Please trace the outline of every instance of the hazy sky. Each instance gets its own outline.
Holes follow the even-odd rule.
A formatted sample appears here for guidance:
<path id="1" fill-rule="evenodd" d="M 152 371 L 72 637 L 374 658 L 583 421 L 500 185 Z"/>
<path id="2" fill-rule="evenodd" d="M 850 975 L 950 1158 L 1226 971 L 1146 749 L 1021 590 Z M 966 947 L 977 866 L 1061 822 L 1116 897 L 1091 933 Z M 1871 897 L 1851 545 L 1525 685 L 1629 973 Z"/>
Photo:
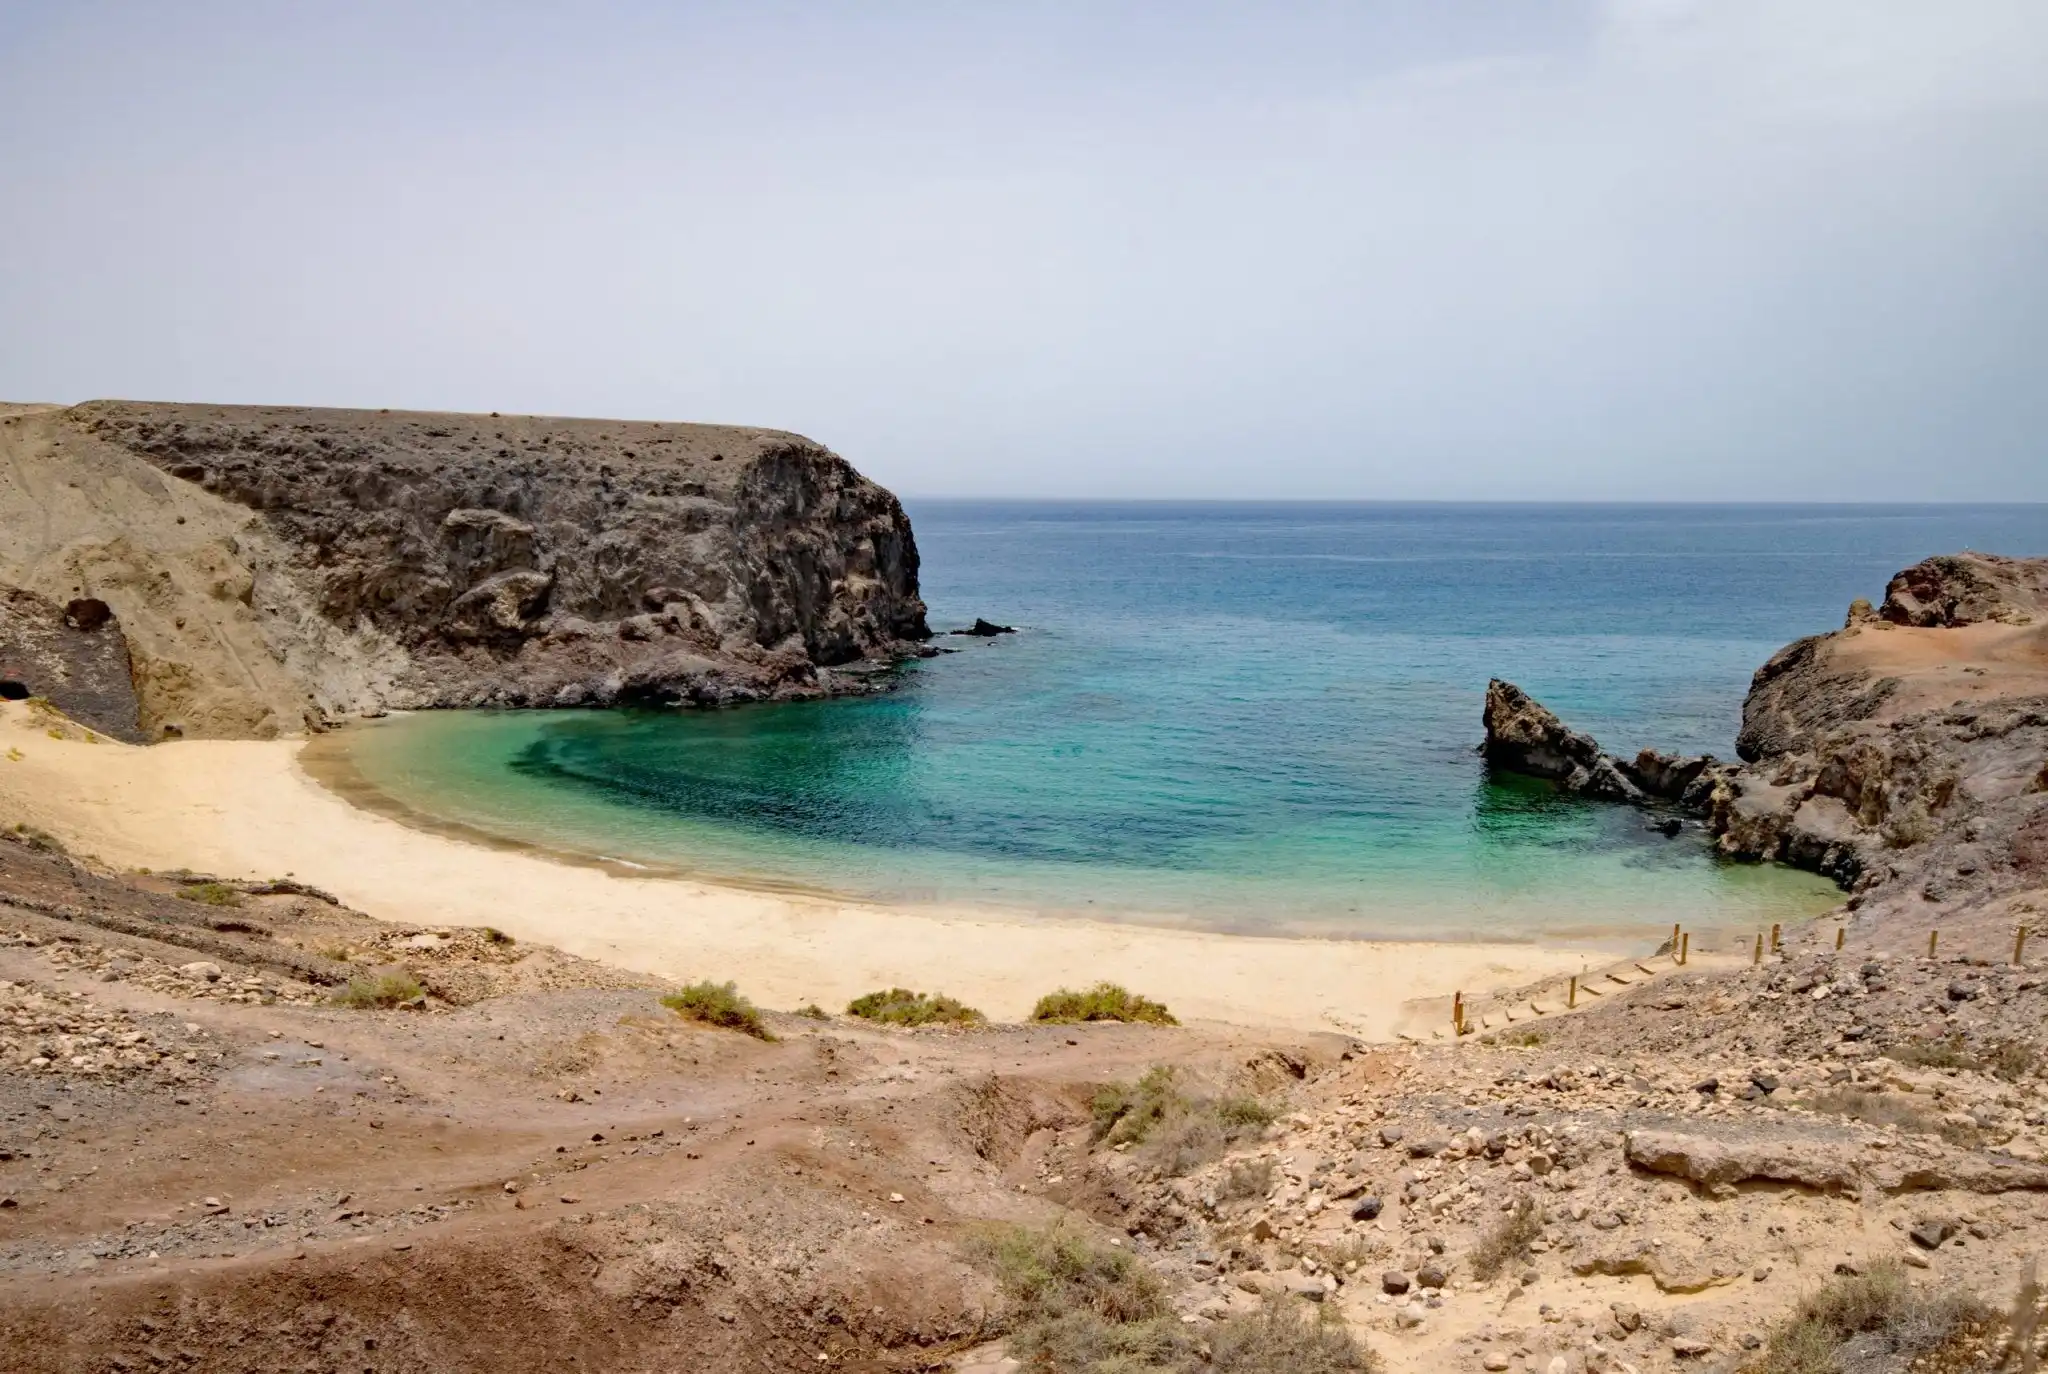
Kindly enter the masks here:
<path id="1" fill-rule="evenodd" d="M 2048 499 L 2048 0 L 1415 0 L 1411 3 L 655 3 L 0 2 L 0 399 L 146 398 L 396 406 L 748 422 L 806 431 L 905 494 L 1593 498 Z"/>

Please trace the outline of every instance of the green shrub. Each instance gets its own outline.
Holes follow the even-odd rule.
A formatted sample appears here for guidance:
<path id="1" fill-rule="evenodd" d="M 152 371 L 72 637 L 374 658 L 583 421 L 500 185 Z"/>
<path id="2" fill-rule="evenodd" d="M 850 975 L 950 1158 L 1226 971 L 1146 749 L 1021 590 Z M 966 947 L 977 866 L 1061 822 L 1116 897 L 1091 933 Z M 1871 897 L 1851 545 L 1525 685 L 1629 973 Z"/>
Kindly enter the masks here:
<path id="1" fill-rule="evenodd" d="M 333 1003 L 357 1009 L 384 1009 L 421 1002 L 425 995 L 423 987 L 412 975 L 402 972 L 392 972 L 379 975 L 362 975 L 351 979 L 344 989 L 332 997 Z"/>
<path id="2" fill-rule="evenodd" d="M 244 903 L 244 896 L 239 890 L 225 883 L 214 881 L 209 881 L 180 887 L 174 895 L 185 901 L 219 907 L 238 907 Z"/>
<path id="3" fill-rule="evenodd" d="M 1063 988 L 1041 998 L 1032 1012 L 1031 1021 L 1050 1023 L 1070 1023 L 1100 1021 L 1141 1022 L 1171 1026 L 1179 1024 L 1164 1005 L 1133 993 L 1115 984 L 1104 982 L 1080 992 Z"/>
<path id="4" fill-rule="evenodd" d="M 797 1009 L 793 1014 L 800 1017 L 817 1021 L 827 1021 L 831 1017 L 817 1004 L 813 1003 Z"/>
<path id="5" fill-rule="evenodd" d="M 1903 1369 L 1920 1367 L 1919 1362 L 1955 1344 L 1960 1338 L 1989 1328 L 1996 1315 L 1976 1300 L 1958 1293 L 1928 1294 L 1912 1289 L 1901 1263 L 1882 1260 L 1863 1275 L 1838 1278 L 1803 1300 L 1791 1315 L 1771 1330 L 1761 1358 L 1746 1367 L 1747 1374 L 1836 1374 L 1843 1369 Z"/>
<path id="6" fill-rule="evenodd" d="M 879 1023 L 909 1026 L 945 1024 L 963 1027 L 985 1025 L 987 1019 L 983 1013 L 948 996 L 930 995 L 901 988 L 891 988 L 862 996 L 849 1003 L 846 1014 Z"/>
<path id="7" fill-rule="evenodd" d="M 487 944 L 498 946 L 513 946 L 516 942 L 513 936 L 494 927 L 488 926 L 482 928 L 482 937 Z"/>
<path id="8" fill-rule="evenodd" d="M 706 980 L 688 986 L 676 993 L 660 998 L 661 1004 L 686 1019 L 721 1028 L 737 1030 L 765 1041 L 776 1039 L 762 1021 L 759 1011 L 745 998 L 739 994 L 733 981 L 719 984 Z"/>

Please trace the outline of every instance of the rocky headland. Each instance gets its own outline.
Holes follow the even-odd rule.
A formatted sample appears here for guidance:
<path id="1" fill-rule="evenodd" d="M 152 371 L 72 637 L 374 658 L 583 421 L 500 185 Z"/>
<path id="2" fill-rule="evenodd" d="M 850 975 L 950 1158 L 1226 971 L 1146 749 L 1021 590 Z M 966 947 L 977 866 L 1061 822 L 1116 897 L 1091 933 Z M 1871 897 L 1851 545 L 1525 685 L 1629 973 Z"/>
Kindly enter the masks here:
<path id="1" fill-rule="evenodd" d="M 1846 909 L 1867 928 L 2012 928 L 2040 918 L 2032 893 L 2048 881 L 2048 560 L 1966 553 L 1929 559 L 1893 577 L 1879 606 L 1855 602 L 1842 629 L 1797 640 L 1757 670 L 1744 703 L 1736 763 L 1642 752 L 1630 760 L 1613 757 L 1508 682 L 1490 683 L 1484 714 L 1485 754 L 1497 766 L 1553 780 L 1569 791 L 1688 813 L 1703 822 L 1719 850 L 1734 859 L 1783 862 L 1829 875 L 1850 892 Z"/>
<path id="2" fill-rule="evenodd" d="M 912 528 L 898 501 L 826 448 L 795 434 L 758 428 L 513 416 L 96 401 L 73 407 L 7 407 L 0 429 L 0 584 L 60 607 L 88 598 L 111 612 L 105 632 L 132 666 L 136 732 L 143 736 L 276 736 L 390 708 L 720 703 L 864 690 L 878 669 L 928 639 Z"/>

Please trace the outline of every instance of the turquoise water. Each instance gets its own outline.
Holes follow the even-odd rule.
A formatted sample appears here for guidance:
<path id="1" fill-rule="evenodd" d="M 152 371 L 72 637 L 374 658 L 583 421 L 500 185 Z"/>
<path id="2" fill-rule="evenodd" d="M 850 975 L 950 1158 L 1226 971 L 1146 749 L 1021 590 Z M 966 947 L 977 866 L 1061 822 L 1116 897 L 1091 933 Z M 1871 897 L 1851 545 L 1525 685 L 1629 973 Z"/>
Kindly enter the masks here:
<path id="1" fill-rule="evenodd" d="M 939 640 L 957 652 L 904 668 L 899 689 L 882 697 L 701 712 L 441 713 L 394 719 L 356 734 L 351 755 L 365 781 L 414 809 L 531 843 L 747 881 L 785 883 L 886 900 L 974 902 L 1228 929 L 1366 936 L 1632 938 L 1670 925 L 1744 929 L 1826 908 L 1833 890 L 1807 874 L 1719 863 L 1693 831 L 1672 841 L 1646 831 L 1638 812 L 1560 797 L 1545 785 L 1489 775 L 1475 753 L 1486 678 L 1509 676 L 1617 751 L 1645 745 L 1729 755 L 1749 673 L 1790 637 L 1836 626 L 1852 596 L 1877 596 L 1894 570 L 1944 548 L 2048 551 L 2048 507 L 1826 508 L 911 503 L 936 628 L 982 616 L 1023 627 L 1014 637 Z"/>

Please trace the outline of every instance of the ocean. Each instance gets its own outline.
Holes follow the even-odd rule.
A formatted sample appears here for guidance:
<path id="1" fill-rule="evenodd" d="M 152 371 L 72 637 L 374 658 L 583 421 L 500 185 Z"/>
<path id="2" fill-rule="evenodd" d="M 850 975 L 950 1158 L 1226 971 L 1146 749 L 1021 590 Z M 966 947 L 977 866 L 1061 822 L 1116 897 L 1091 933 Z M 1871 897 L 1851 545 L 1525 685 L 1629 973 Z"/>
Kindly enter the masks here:
<path id="1" fill-rule="evenodd" d="M 911 501 L 934 629 L 962 627 L 979 615 L 1020 629 L 996 639 L 939 638 L 949 653 L 904 667 L 896 690 L 876 697 L 695 712 L 449 712 L 398 717 L 349 734 L 348 751 L 363 782 L 414 812 L 567 853 L 884 902 L 989 905 L 1019 918 L 1081 915 L 1243 932 L 1369 938 L 1510 938 L 1623 946 L 1671 925 L 1736 933 L 1824 911 L 1839 895 L 1810 874 L 1720 862 L 1696 828 L 1666 839 L 1632 809 L 1560 796 L 1544 783 L 1490 775 L 1476 752 L 1487 678 L 1508 677 L 1617 753 L 1645 746 L 1730 756 L 1750 673 L 1789 639 L 1838 627 L 1852 597 L 1879 599 L 1891 573 L 1932 553 L 1963 548 L 2048 553 L 2048 507 L 1696 506 L 968 502 Z"/>

